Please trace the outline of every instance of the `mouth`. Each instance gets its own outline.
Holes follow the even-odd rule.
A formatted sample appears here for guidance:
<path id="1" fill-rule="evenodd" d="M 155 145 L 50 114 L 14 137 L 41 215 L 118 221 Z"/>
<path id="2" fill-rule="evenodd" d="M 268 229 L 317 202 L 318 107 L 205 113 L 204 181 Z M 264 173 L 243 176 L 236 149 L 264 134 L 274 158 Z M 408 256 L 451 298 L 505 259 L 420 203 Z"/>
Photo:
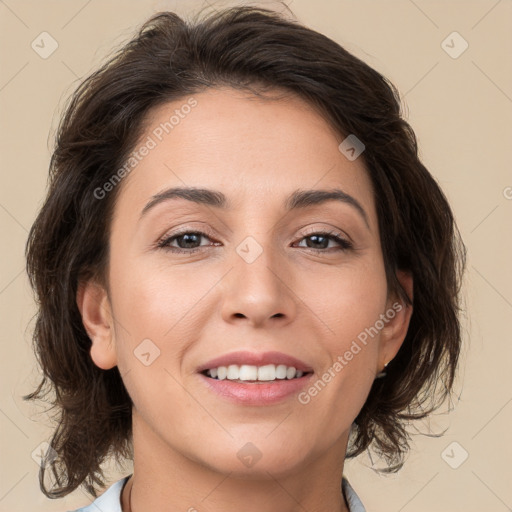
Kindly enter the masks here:
<path id="1" fill-rule="evenodd" d="M 244 351 L 227 354 L 212 360 L 199 367 L 197 371 L 208 391 L 224 400 L 240 405 L 262 406 L 275 404 L 288 400 L 305 388 L 309 384 L 314 373 L 313 368 L 295 357 L 278 352 L 253 353 Z"/>
<path id="2" fill-rule="evenodd" d="M 297 370 L 294 366 L 288 366 L 284 364 L 269 364 L 260 366 L 243 364 L 243 365 L 232 364 L 228 366 L 220 366 L 208 369 L 201 372 L 206 377 L 216 380 L 225 380 L 233 382 L 252 384 L 262 382 L 271 382 L 283 380 L 295 380 L 314 373 L 310 371 Z"/>

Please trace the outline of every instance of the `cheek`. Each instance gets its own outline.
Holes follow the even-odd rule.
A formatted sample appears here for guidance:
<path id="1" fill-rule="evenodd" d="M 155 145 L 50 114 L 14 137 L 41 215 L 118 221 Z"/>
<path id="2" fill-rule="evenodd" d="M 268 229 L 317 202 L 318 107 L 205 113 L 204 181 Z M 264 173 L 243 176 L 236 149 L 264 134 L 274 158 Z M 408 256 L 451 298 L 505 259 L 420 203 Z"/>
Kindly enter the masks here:
<path id="1" fill-rule="evenodd" d="M 127 261 L 115 269 L 111 274 L 113 294 L 112 300 L 116 308 L 115 312 L 120 322 L 126 323 L 126 328 L 135 339 L 152 336 L 160 340 L 171 337 L 173 332 L 181 330 L 189 324 L 194 317 L 194 309 L 208 290 L 213 287 L 216 281 L 210 273 L 202 273 L 191 270 L 184 271 L 181 267 L 170 268 L 162 265 L 149 264 L 141 259 L 133 259 L 130 265 Z"/>
<path id="2" fill-rule="evenodd" d="M 350 427 L 347 421 L 356 416 L 365 401 L 375 377 L 382 321 L 380 316 L 385 313 L 387 293 L 387 285 L 383 262 L 377 258 L 367 264 L 344 268 L 323 281 L 323 287 L 315 288 L 315 292 L 309 294 L 308 302 L 321 319 L 324 326 L 325 336 L 320 337 L 323 349 L 328 356 L 324 367 L 302 398 L 302 403 L 315 412 L 310 417 L 321 417 L 323 421 L 332 421 L 341 426 Z"/>
<path id="3" fill-rule="evenodd" d="M 306 297 L 305 302 L 324 324 L 326 335 L 324 339 L 328 344 L 330 354 L 341 354 L 348 350 L 352 341 L 360 337 L 364 339 L 364 333 L 373 326 L 385 309 L 387 297 L 387 285 L 383 261 L 376 257 L 363 262 L 354 260 L 353 264 L 343 265 L 338 268 L 334 268 L 325 273 L 311 274 L 303 281 L 302 296 Z"/>
<path id="4" fill-rule="evenodd" d="M 116 326 L 116 350 L 118 358 L 118 366 L 128 391 L 137 409 L 141 412 L 145 409 L 158 409 L 160 405 L 156 397 L 174 397 L 173 401 L 182 401 L 183 390 L 176 381 L 181 382 L 182 359 L 189 346 L 197 341 L 204 319 L 200 317 L 207 301 L 200 302 L 219 279 L 210 272 L 198 272 L 191 269 L 185 272 L 182 268 L 176 267 L 172 268 L 159 264 L 149 264 L 141 258 L 126 259 L 113 267 L 110 276 Z"/>

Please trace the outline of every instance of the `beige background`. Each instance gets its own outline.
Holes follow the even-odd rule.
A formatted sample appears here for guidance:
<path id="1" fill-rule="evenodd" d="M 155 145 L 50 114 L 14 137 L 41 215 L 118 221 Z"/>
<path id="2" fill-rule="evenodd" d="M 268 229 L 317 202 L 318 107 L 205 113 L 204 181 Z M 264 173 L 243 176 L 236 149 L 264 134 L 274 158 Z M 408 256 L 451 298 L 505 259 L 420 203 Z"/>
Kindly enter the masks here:
<path id="1" fill-rule="evenodd" d="M 443 437 L 414 436 L 412 451 L 403 470 L 392 476 L 378 476 L 366 455 L 348 464 L 345 471 L 370 512 L 512 511 L 511 439 L 512 399 L 512 344 L 508 322 L 512 313 L 512 244 L 511 240 L 512 182 L 510 162 L 512 127 L 512 4 L 511 0 L 450 1 L 434 0 L 364 1 L 358 0 L 288 1 L 298 20 L 331 37 L 391 79 L 402 93 L 410 122 L 416 130 L 424 162 L 440 182 L 452 204 L 469 253 L 465 290 L 467 312 L 464 324 L 466 349 L 452 413 L 436 415 L 429 425 L 435 431 L 450 427 Z M 65 511 L 89 502 L 81 490 L 62 500 L 47 500 L 38 489 L 38 467 L 30 455 L 50 434 L 48 417 L 22 401 L 21 395 L 30 391 L 39 378 L 31 350 L 32 317 L 35 310 L 24 269 L 24 246 L 29 228 L 44 197 L 52 135 L 64 101 L 81 77 L 90 72 L 113 46 L 126 39 L 143 20 L 156 10 L 171 9 L 183 14 L 205 3 L 184 1 L 0 0 L 0 144 L 1 160 L 0 217 L 2 252 L 0 271 L 0 295 L 2 358 L 0 409 L 0 511 Z M 45 60 L 30 47 L 33 40 L 45 30 L 58 42 L 58 49 Z M 455 30 L 468 42 L 469 48 L 456 59 L 447 54 L 440 44 Z M 452 52 L 461 48 L 462 39 L 447 40 Z M 461 462 L 465 450 L 470 456 L 456 469 L 449 467 Z M 112 472 L 111 482 L 126 473 Z M 428 423 L 417 426 L 428 433 Z"/>

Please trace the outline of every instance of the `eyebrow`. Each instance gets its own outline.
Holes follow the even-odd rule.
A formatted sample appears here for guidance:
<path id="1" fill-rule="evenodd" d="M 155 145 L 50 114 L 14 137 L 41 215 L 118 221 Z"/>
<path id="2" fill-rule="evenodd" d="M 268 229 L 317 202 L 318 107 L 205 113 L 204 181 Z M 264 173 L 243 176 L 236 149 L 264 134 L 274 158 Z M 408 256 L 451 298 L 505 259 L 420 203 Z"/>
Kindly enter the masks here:
<path id="1" fill-rule="evenodd" d="M 360 203 L 355 198 L 338 188 L 334 188 L 327 190 L 318 189 L 302 190 L 298 189 L 291 193 L 285 202 L 285 209 L 288 211 L 310 207 L 319 205 L 332 200 L 338 201 L 351 206 L 360 214 L 369 229 L 368 215 Z M 231 209 L 232 207 L 230 202 L 222 192 L 210 189 L 190 187 L 176 187 L 167 189 L 153 196 L 143 209 L 139 218 L 141 218 L 151 209 L 162 202 L 178 198 L 187 200 L 196 203 L 223 209 Z"/>

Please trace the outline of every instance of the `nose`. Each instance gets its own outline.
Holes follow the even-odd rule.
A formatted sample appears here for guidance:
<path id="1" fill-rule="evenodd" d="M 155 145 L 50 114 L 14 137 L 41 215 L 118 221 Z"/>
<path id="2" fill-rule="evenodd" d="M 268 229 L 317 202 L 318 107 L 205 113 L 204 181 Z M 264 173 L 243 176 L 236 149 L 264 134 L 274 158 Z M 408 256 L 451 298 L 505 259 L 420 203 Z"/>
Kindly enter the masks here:
<path id="1" fill-rule="evenodd" d="M 231 261 L 232 269 L 221 283 L 222 293 L 222 318 L 229 323 L 244 322 L 253 327 L 261 327 L 273 325 L 283 326 L 291 322 L 295 316 L 297 307 L 297 299 L 293 291 L 293 284 L 290 269 L 280 256 L 273 255 L 266 247 L 254 261 L 249 262 L 235 252 Z"/>

